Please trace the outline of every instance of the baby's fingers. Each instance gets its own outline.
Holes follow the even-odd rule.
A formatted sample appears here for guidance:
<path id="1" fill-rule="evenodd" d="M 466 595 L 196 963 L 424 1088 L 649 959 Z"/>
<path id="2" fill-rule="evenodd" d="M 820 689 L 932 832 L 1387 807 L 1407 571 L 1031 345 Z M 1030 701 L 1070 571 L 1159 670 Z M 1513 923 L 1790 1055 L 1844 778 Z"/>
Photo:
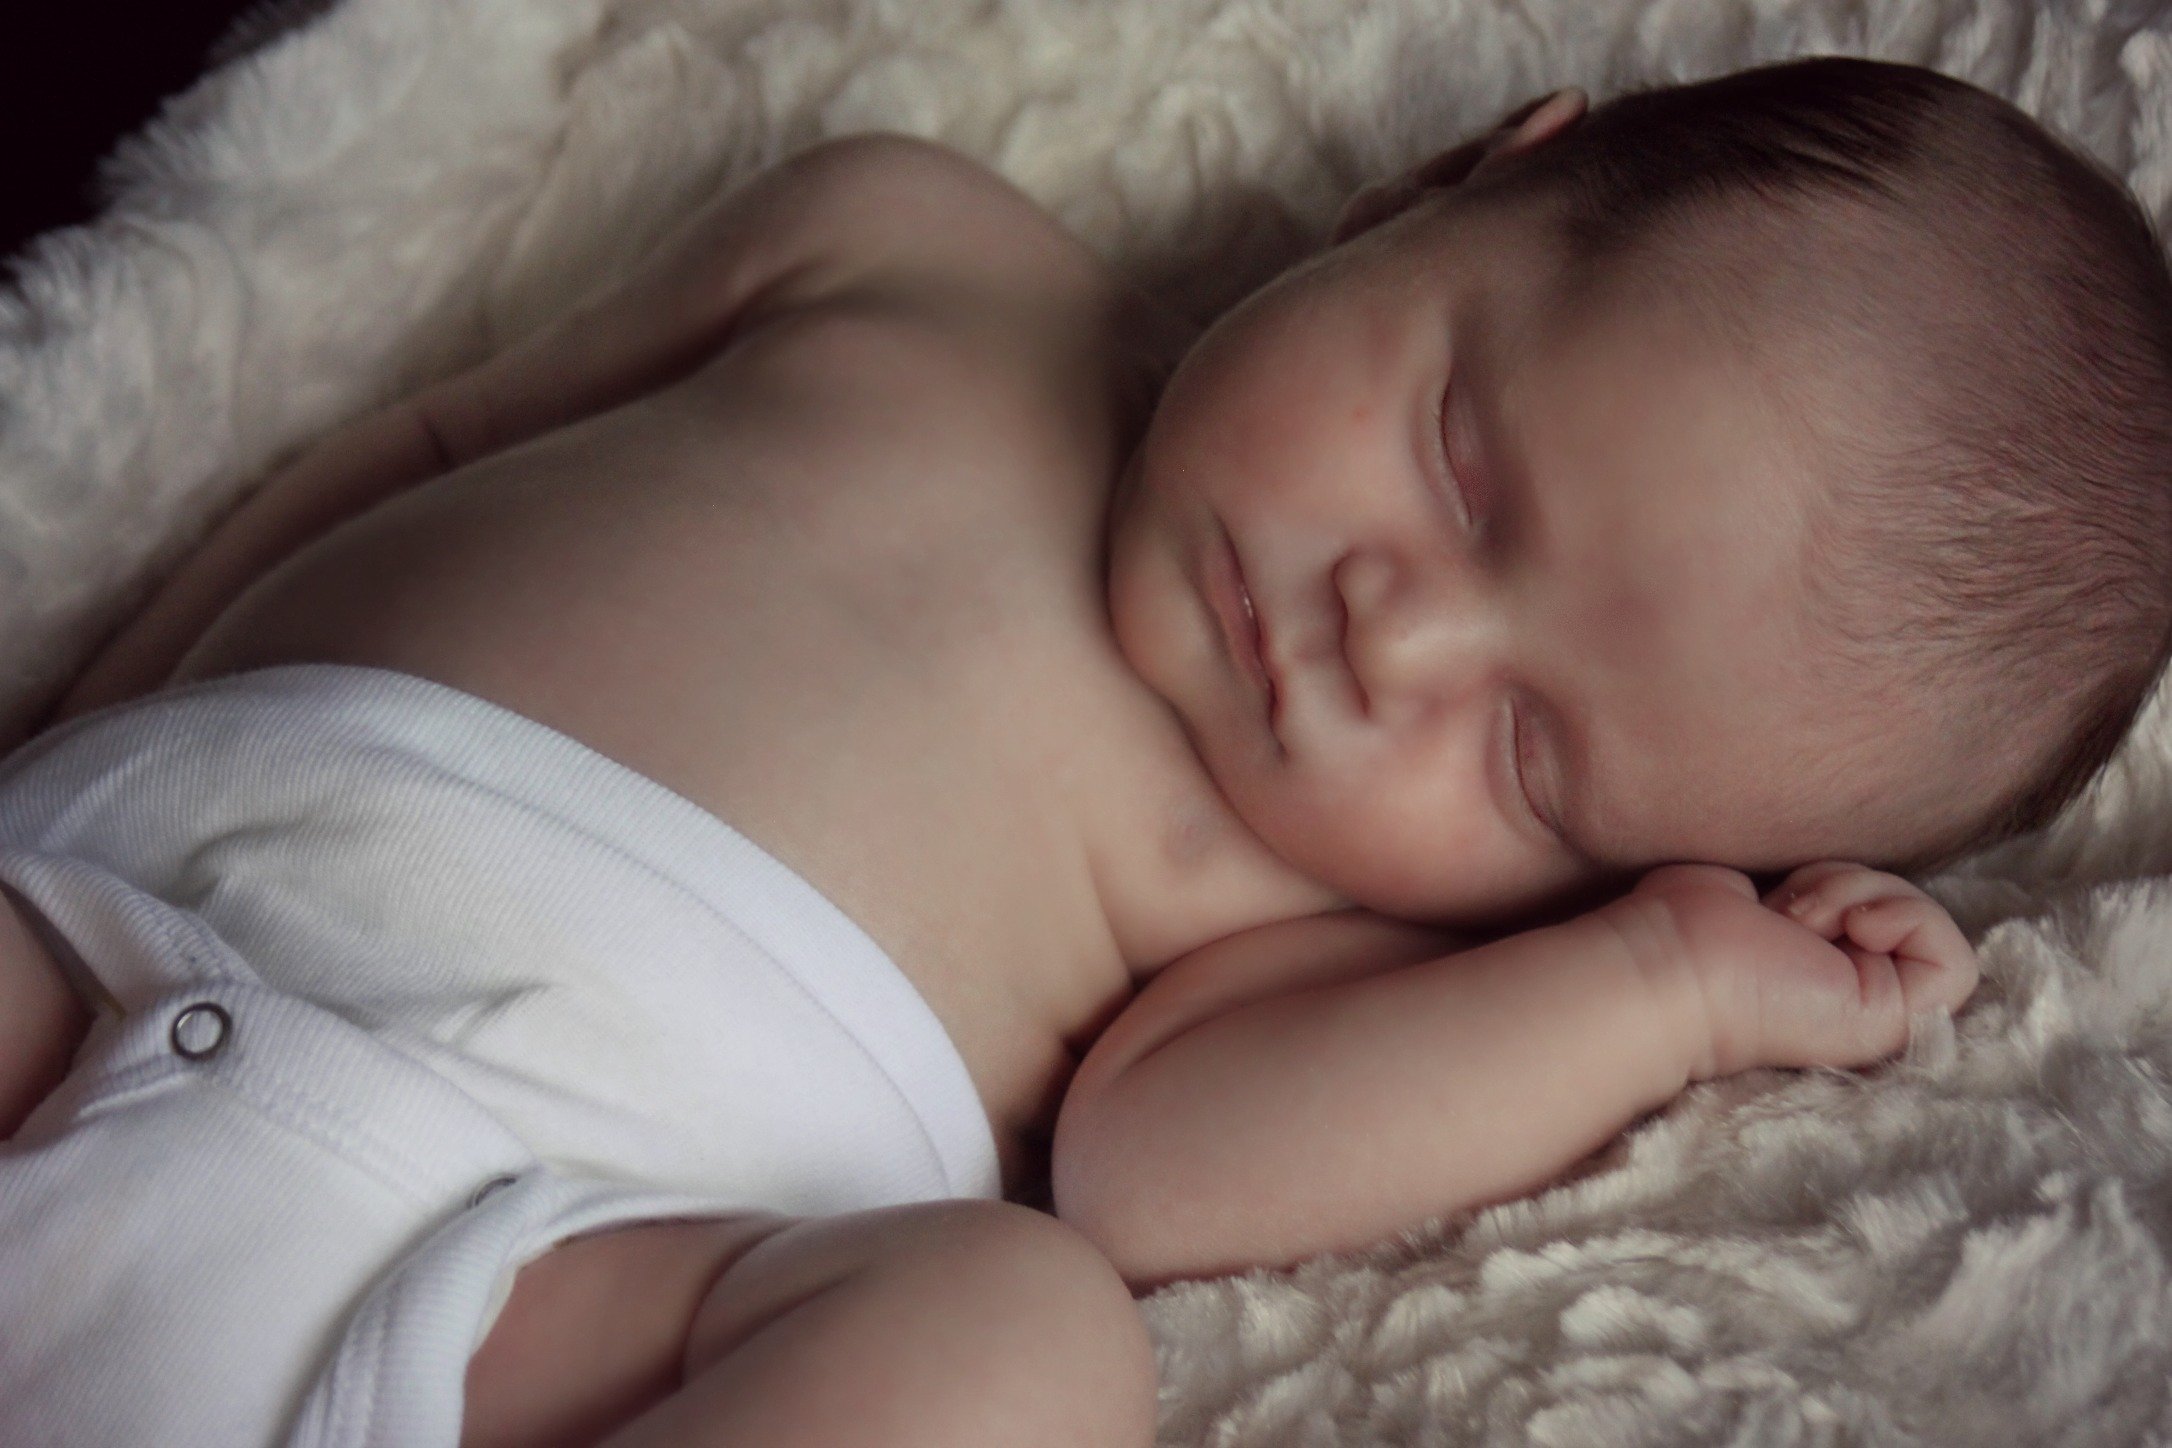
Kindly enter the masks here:
<path id="1" fill-rule="evenodd" d="M 1978 968 L 1975 952 L 1947 912 L 1925 896 L 1887 896 L 1849 907 L 1841 918 L 1847 940 L 1866 951 L 1893 956 L 1911 1011 L 1937 1006 L 1956 1010 L 1972 992 L 1977 982 Z"/>
<path id="2" fill-rule="evenodd" d="M 1828 940 L 1838 940 L 1844 933 L 1843 918 L 1852 908 L 1886 897 L 1928 899 L 1901 877 L 1847 862 L 1829 861 L 1801 867 L 1766 897 L 1765 904 Z"/>
<path id="3" fill-rule="evenodd" d="M 1933 958 L 1966 949 L 1966 942 L 1948 916 L 1933 902 L 1916 897 L 1889 895 L 1846 907 L 1840 918 L 1848 939 L 1869 950 L 1890 954 L 1906 945 L 1907 953 L 1921 958 Z"/>

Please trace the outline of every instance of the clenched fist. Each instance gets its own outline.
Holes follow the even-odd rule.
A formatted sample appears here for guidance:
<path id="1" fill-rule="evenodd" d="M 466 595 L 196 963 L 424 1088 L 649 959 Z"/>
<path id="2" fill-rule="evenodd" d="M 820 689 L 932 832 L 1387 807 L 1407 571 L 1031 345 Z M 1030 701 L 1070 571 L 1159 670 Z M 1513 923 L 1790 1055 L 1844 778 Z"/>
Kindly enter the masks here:
<path id="1" fill-rule="evenodd" d="M 1976 954 L 1946 910 L 1904 879 L 1849 862 L 1829 861 L 1803 866 L 1761 900 L 1750 878 L 1738 871 L 1710 865 L 1671 865 L 1649 872 L 1628 895 L 1597 912 L 1614 924 L 1646 970 L 1680 1010 L 1702 1017 L 1688 1031 L 1697 1050 L 1689 1068 L 1693 1082 L 1756 1067 L 1859 1066 L 1891 1055 L 1906 1045 L 1910 1016 L 1928 1010 L 1955 1011 L 1971 996 L 1980 975 Z"/>

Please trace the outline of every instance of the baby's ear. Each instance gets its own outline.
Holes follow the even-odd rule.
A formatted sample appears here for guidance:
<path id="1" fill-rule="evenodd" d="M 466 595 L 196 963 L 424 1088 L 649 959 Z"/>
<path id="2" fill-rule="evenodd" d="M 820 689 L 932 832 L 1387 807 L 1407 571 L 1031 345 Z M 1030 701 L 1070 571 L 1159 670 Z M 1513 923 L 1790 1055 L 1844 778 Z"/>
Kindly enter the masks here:
<path id="1" fill-rule="evenodd" d="M 1391 181 L 1359 190 L 1345 205 L 1334 227 L 1330 244 L 1335 246 L 1402 212 L 1428 191 L 1462 184 L 1490 164 L 1549 140 L 1582 119 L 1588 99 L 1579 88 L 1569 87 L 1528 102 L 1507 114 L 1493 131 L 1435 155 Z"/>

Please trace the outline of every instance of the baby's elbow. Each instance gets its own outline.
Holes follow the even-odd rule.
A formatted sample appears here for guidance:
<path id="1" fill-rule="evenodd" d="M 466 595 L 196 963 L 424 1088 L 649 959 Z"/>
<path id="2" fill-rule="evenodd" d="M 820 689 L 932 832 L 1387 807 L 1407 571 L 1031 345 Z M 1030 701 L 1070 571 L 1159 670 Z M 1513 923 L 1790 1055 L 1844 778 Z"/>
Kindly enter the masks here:
<path id="1" fill-rule="evenodd" d="M 1238 1270 L 1245 1264 L 1219 1264 L 1207 1261 L 1198 1250 L 1202 1243 L 1188 1239 L 1187 1228 L 1198 1226 L 1204 1214 L 1176 1199 L 1181 1187 L 1182 1172 L 1161 1171 L 1102 1114 L 1068 1102 L 1059 1117 L 1052 1148 L 1051 1187 L 1055 1215 L 1086 1238 L 1105 1256 L 1134 1295 L 1141 1295 L 1178 1280 Z"/>
<path id="2" fill-rule="evenodd" d="M 1123 1154 L 1106 1117 L 1074 1093 L 1063 1105 L 1054 1132 L 1051 1161 L 1051 1191 L 1055 1216 L 1087 1238 L 1110 1262 L 1135 1294 L 1147 1288 L 1139 1279 L 1133 1227 L 1137 1195 L 1125 1177 Z"/>
<path id="3" fill-rule="evenodd" d="M 1135 1296 L 1141 1296 L 1191 1274 L 1173 1266 L 1164 1245 L 1137 1231 L 1135 1217 L 1114 1194 L 1078 1188 L 1075 1178 L 1071 1189 L 1057 1188 L 1055 1210 L 1057 1217 L 1087 1239 L 1103 1255 Z"/>

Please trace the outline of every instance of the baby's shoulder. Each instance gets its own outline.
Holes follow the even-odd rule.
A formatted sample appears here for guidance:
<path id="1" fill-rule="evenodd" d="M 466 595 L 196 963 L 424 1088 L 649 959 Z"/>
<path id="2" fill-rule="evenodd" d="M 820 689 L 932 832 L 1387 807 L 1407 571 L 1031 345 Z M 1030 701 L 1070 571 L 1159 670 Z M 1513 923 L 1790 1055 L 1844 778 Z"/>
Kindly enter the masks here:
<path id="1" fill-rule="evenodd" d="M 749 351 L 783 355 L 838 351 L 907 362 L 931 386 L 957 381 L 943 360 L 966 361 L 976 382 L 989 370 L 1013 379 L 1039 378 L 1074 396 L 1091 375 L 1122 395 L 1155 390 L 1197 329 L 1156 302 L 1038 202 L 994 169 L 949 146 L 904 135 L 868 134 L 827 142 L 785 163 L 775 184 L 780 198 L 766 209 L 763 247 L 791 260 L 770 265 L 779 280 L 733 337 Z"/>
<path id="2" fill-rule="evenodd" d="M 792 309 L 831 307 L 840 299 L 908 295 L 925 307 L 975 303 L 990 294 L 1052 306 L 1082 294 L 1120 289 L 1121 281 L 1100 255 L 1000 172 L 951 147 L 910 136 L 876 133 L 838 138 L 797 154 L 749 190 L 773 193 L 762 210 L 763 235 L 743 242 L 790 261 L 768 269 L 786 275 L 783 290 Z"/>
<path id="3" fill-rule="evenodd" d="M 708 398 L 760 398 L 763 406 L 704 410 L 731 425 L 790 431 L 794 440 L 845 454 L 871 448 L 892 463 L 901 456 L 900 429 L 918 439 L 909 450 L 921 467 L 956 466 L 984 482 L 986 474 L 1088 467 L 1114 472 L 1181 348 L 1170 341 L 1185 330 L 1000 178 L 960 178 L 961 160 L 933 165 L 944 184 L 919 188 L 888 172 L 870 183 L 857 214 L 865 235 L 820 246 L 787 300 L 763 307 L 689 383 Z"/>

